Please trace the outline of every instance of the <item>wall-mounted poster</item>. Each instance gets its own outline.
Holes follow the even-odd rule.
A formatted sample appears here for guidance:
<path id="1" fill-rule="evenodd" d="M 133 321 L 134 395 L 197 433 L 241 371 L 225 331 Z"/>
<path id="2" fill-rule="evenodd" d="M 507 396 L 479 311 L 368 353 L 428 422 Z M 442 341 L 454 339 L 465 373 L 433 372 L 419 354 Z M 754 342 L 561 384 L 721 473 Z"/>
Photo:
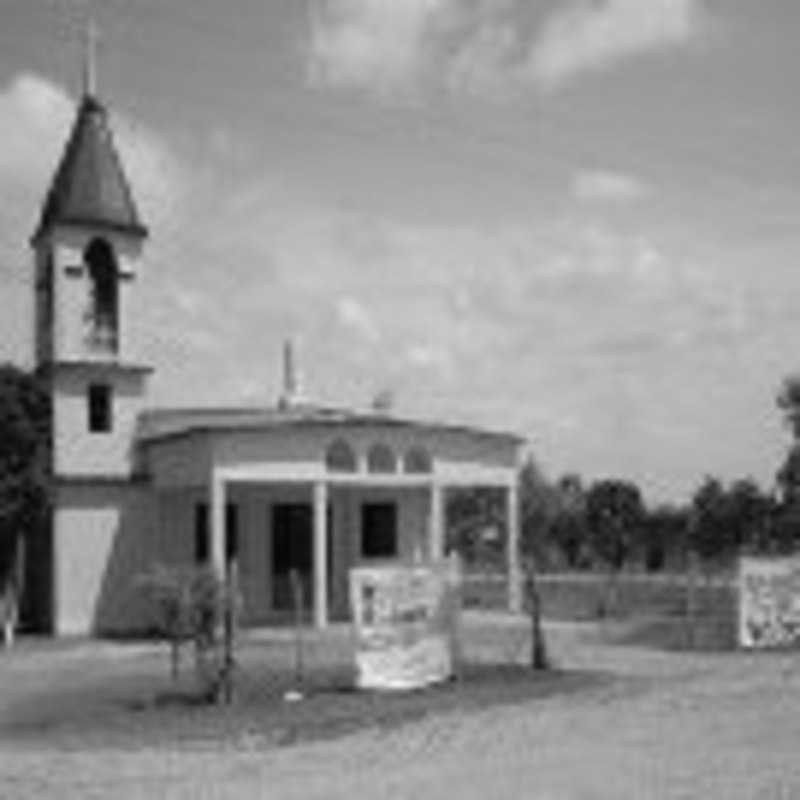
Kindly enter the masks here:
<path id="1" fill-rule="evenodd" d="M 415 689 L 446 680 L 453 675 L 454 650 L 458 624 L 458 579 L 449 563 L 420 566 L 383 566 L 354 568 L 350 572 L 350 596 L 355 638 L 356 683 L 360 689 Z"/>
<path id="2" fill-rule="evenodd" d="M 782 647 L 800 644 L 800 556 L 778 558 L 744 557 L 740 560 L 739 591 L 739 642 L 742 647 L 750 648 Z"/>

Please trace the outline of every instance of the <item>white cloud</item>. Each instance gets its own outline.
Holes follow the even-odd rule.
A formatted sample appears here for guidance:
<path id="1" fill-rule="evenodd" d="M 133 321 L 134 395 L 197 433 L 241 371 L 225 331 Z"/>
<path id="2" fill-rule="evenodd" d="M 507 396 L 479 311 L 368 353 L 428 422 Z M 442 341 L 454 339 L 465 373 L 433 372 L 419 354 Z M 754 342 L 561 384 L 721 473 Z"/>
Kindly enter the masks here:
<path id="1" fill-rule="evenodd" d="M 381 92 L 397 91 L 412 83 L 423 67 L 426 35 L 433 20 L 452 0 L 318 0 L 312 6 L 309 48 L 308 74 L 312 84 L 342 86 L 369 86 Z"/>
<path id="2" fill-rule="evenodd" d="M 28 242 L 65 144 L 76 113 L 76 102 L 61 87 L 38 75 L 22 73 L 0 89 L 0 182 L 4 199 L 0 207 L 0 270 L 4 283 L 4 313 L 6 317 L 14 316 L 15 324 L 8 326 L 12 335 L 4 337 L 1 357 L 25 362 L 31 358 L 30 289 L 29 281 L 31 257 Z M 141 214 L 146 224 L 159 232 L 157 240 L 180 224 L 178 218 L 184 194 L 186 172 L 165 141 L 153 131 L 122 114 L 112 113 L 111 124 L 124 166 Z M 157 260 L 160 251 L 157 245 L 149 250 Z"/>
<path id="3" fill-rule="evenodd" d="M 60 87 L 37 75 L 21 73 L 0 94 L 0 179 L 19 193 L 18 199 L 26 206 L 32 222 L 57 165 L 76 112 L 76 102 Z M 110 121 L 126 172 L 143 218 L 162 225 L 174 212 L 180 202 L 184 177 L 179 162 L 162 139 L 152 131 L 123 114 L 114 113 Z"/>
<path id="4" fill-rule="evenodd" d="M 573 175 L 571 187 L 571 194 L 577 200 L 583 202 L 605 202 L 624 203 L 643 199 L 648 193 L 648 187 L 639 179 L 634 176 L 607 170 L 580 170 Z"/>
<path id="5" fill-rule="evenodd" d="M 544 16 L 540 7 L 523 0 L 313 0 L 307 51 L 307 74 L 312 85 L 362 89 L 388 97 L 444 87 L 452 91 L 497 96 L 535 88 L 554 91 L 585 72 L 604 69 L 617 62 L 651 51 L 684 45 L 696 37 L 703 23 L 699 0 L 565 0 Z"/>
<path id="6" fill-rule="evenodd" d="M 424 370 L 436 371 L 445 376 L 449 376 L 453 369 L 453 356 L 446 346 L 439 344 L 421 343 L 409 346 L 406 351 L 406 357 L 409 364 L 414 367 Z"/>
<path id="7" fill-rule="evenodd" d="M 5 181 L 26 182 L 43 175 L 56 158 L 60 146 L 59 133 L 65 132 L 70 122 L 72 105 L 66 95 L 58 88 L 43 79 L 31 74 L 20 74 L 0 94 L 0 171 Z"/>
<path id="8" fill-rule="evenodd" d="M 697 0 L 607 0 L 600 2 L 593 0 L 574 0 L 556 11 L 545 23 L 532 52 L 527 69 L 538 83 L 547 88 L 556 88 L 584 72 L 603 69 L 621 60 L 644 52 L 686 44 L 696 35 L 700 21 L 700 7 Z"/>
<path id="9" fill-rule="evenodd" d="M 346 296 L 338 299 L 336 306 L 337 315 L 340 323 L 353 332 L 361 339 L 370 344 L 376 344 L 380 339 L 380 332 L 376 323 L 365 307 L 353 297 Z"/>

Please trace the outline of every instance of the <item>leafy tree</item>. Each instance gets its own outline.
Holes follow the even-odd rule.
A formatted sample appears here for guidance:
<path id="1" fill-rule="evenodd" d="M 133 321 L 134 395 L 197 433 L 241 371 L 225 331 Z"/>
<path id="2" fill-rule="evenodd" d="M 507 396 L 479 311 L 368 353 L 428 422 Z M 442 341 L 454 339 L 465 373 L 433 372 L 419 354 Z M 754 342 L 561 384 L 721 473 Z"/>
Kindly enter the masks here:
<path id="1" fill-rule="evenodd" d="M 728 538 L 737 549 L 746 548 L 756 552 L 761 552 L 772 549 L 770 541 L 773 533 L 773 522 L 776 510 L 776 503 L 772 496 L 763 492 L 755 481 L 749 478 L 735 481 L 728 490 L 726 516 L 731 532 Z"/>
<path id="2" fill-rule="evenodd" d="M 788 505 L 797 504 L 800 499 L 800 443 L 795 443 L 789 449 L 785 458 L 776 475 L 776 482 L 780 491 L 781 498 L 784 505 Z"/>
<path id="3" fill-rule="evenodd" d="M 541 562 L 546 555 L 547 540 L 552 520 L 556 507 L 554 494 L 533 459 L 529 458 L 520 472 L 518 485 L 522 534 L 520 544 L 524 577 L 524 586 L 526 602 L 531 625 L 531 667 L 535 670 L 543 670 L 549 667 L 546 643 L 541 622 L 541 599 L 536 578 L 537 569 L 541 569 Z"/>
<path id="4" fill-rule="evenodd" d="M 644 515 L 644 508 L 639 489 L 634 483 L 616 479 L 607 479 L 594 482 L 588 492 L 586 500 L 586 515 L 593 551 L 596 557 L 607 569 L 609 578 L 605 602 L 600 609 L 601 615 L 614 610 L 616 603 L 616 578 L 631 553 L 635 536 L 641 525 Z"/>
<path id="5" fill-rule="evenodd" d="M 800 375 L 792 375 L 785 379 L 779 391 L 776 401 L 779 408 L 784 414 L 785 420 L 792 432 L 793 438 L 796 440 L 800 439 Z"/>
<path id="6" fill-rule="evenodd" d="M 767 537 L 760 548 L 761 552 L 792 554 L 800 547 L 800 504 L 796 503 L 788 504 L 775 505 Z"/>
<path id="7" fill-rule="evenodd" d="M 689 547 L 707 570 L 736 547 L 736 534 L 732 525 L 730 500 L 723 485 L 717 478 L 707 477 L 695 493 L 692 499 L 691 519 L 689 529 Z"/>
<path id="8" fill-rule="evenodd" d="M 632 483 L 623 480 L 605 479 L 592 484 L 586 497 L 586 516 L 594 554 L 607 567 L 614 572 L 621 570 L 630 555 L 636 534 L 644 518 L 644 508 L 639 489 Z"/>
<path id="9" fill-rule="evenodd" d="M 785 379 L 777 397 L 777 405 L 783 413 L 785 422 L 791 431 L 792 443 L 783 462 L 776 475 L 776 480 L 779 492 L 779 501 L 773 510 L 773 524 L 769 533 L 769 543 L 770 549 L 781 551 L 792 551 L 800 542 L 800 375 L 792 375 Z"/>
<path id="10" fill-rule="evenodd" d="M 539 570 L 549 561 L 549 549 L 553 522 L 558 512 L 558 497 L 552 486 L 548 483 L 533 459 L 529 458 L 520 471 L 519 484 L 521 543 L 522 552 L 537 563 Z"/>
<path id="11" fill-rule="evenodd" d="M 49 397 L 41 381 L 29 374 L 11 365 L 0 365 L 0 588 L 5 599 L 3 616 L 15 615 L 18 604 L 20 561 L 19 555 L 27 538 L 31 536 L 46 518 L 48 491 L 50 424 Z"/>
<path id="12" fill-rule="evenodd" d="M 180 646 L 190 641 L 195 645 L 196 670 L 203 684 L 203 691 L 207 701 L 217 701 L 224 695 L 228 702 L 233 694 L 232 677 L 233 654 L 224 652 L 230 643 L 218 641 L 217 632 L 227 619 L 234 621 L 238 616 L 241 599 L 236 586 L 221 579 L 212 568 L 205 566 L 166 566 L 157 563 L 146 572 L 137 577 L 137 586 L 149 602 L 152 615 L 152 632 L 170 644 L 170 671 L 173 681 L 178 678 L 180 670 Z"/>
<path id="13" fill-rule="evenodd" d="M 586 522 L 586 495 L 579 475 L 567 473 L 558 480 L 556 488 L 558 503 L 558 510 L 551 527 L 551 538 L 561 555 L 567 567 L 573 569 L 582 566 L 588 554 L 589 540 Z"/>
<path id="14" fill-rule="evenodd" d="M 686 530 L 688 519 L 688 511 L 685 507 L 669 505 L 661 505 L 646 513 L 643 520 L 642 533 L 643 561 L 645 569 L 649 571 L 655 571 L 663 569 L 669 556 L 683 553 L 685 549 Z"/>
<path id="15" fill-rule="evenodd" d="M 504 492 L 495 488 L 477 487 L 449 491 L 447 501 L 447 526 L 448 548 L 454 548 L 468 565 L 497 566 L 502 562 L 503 549 L 503 540 L 499 533 L 505 528 L 506 512 Z"/>

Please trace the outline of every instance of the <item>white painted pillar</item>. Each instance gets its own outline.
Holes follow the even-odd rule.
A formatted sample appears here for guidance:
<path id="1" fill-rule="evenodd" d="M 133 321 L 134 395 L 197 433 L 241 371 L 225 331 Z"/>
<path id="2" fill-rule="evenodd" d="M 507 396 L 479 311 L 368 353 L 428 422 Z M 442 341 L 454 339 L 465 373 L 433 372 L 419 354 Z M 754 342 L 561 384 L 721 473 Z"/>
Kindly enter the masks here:
<path id="1" fill-rule="evenodd" d="M 507 554 L 508 606 L 511 613 L 520 613 L 522 609 L 522 592 L 519 547 L 519 505 L 517 484 L 516 481 L 509 484 L 506 491 L 507 501 L 507 536 L 506 540 Z"/>
<path id="2" fill-rule="evenodd" d="M 226 533 L 226 485 L 224 479 L 220 478 L 216 473 L 212 472 L 210 499 L 210 525 L 211 539 L 210 548 L 211 564 L 217 576 L 223 579 L 226 573 L 225 543 Z"/>
<path id="3" fill-rule="evenodd" d="M 444 520 L 445 515 L 444 498 L 444 487 L 436 482 L 431 484 L 429 526 L 429 553 L 431 561 L 440 561 L 444 556 L 445 539 Z"/>
<path id="4" fill-rule="evenodd" d="M 327 522 L 328 488 L 326 481 L 316 481 L 313 486 L 313 568 L 314 582 L 313 597 L 314 625 L 318 628 L 325 628 L 328 623 L 328 526 Z"/>

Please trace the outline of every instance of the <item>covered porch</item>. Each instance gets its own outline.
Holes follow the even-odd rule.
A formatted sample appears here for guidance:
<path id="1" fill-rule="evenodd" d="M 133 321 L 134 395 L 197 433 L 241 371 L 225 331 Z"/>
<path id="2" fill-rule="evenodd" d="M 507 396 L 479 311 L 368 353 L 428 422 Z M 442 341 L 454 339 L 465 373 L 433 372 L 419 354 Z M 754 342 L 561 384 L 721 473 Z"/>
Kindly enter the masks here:
<path id="1" fill-rule="evenodd" d="M 296 607 L 290 576 L 295 573 L 301 580 L 304 616 L 318 628 L 349 616 L 349 570 L 355 566 L 385 562 L 418 563 L 443 559 L 448 547 L 446 510 L 448 490 L 469 487 L 502 487 L 507 503 L 506 551 L 509 607 L 520 609 L 516 440 L 473 430 L 391 423 L 353 424 L 349 421 L 331 425 L 314 424 L 249 431 L 210 431 L 154 442 L 149 454 L 158 504 L 159 549 L 169 563 L 210 563 L 220 575 L 234 574 L 243 604 L 243 625 L 273 624 L 292 617 Z"/>

